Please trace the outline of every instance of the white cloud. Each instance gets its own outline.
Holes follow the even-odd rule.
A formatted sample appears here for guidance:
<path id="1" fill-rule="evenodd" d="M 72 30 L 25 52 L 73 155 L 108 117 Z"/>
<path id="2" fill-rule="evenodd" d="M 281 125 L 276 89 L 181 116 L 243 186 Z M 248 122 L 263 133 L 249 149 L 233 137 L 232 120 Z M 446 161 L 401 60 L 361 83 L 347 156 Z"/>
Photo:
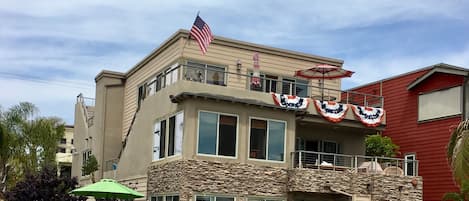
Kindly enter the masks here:
<path id="1" fill-rule="evenodd" d="M 94 88 L 90 87 L 88 88 L 78 87 L 72 82 L 65 80 L 58 80 L 43 82 L 35 82 L 13 79 L 0 79 L 0 86 L 5 86 L 0 89 L 2 96 L 0 101 L 2 109 L 6 109 L 21 102 L 30 102 L 36 105 L 40 110 L 40 116 L 55 116 L 63 118 L 68 124 L 73 124 L 74 104 L 76 100 L 76 96 L 80 93 L 82 93 L 86 96 L 94 97 Z"/>
<path id="2" fill-rule="evenodd" d="M 446 63 L 452 65 L 468 68 L 469 66 L 469 44 L 464 49 L 460 51 L 448 52 L 444 54 L 437 55 L 433 54 L 432 55 L 410 56 L 400 56 L 396 57 L 385 55 L 378 57 L 374 57 L 352 58 L 347 60 L 343 66 L 353 68 L 349 70 L 355 70 L 356 72 L 352 77 L 347 79 L 347 82 L 352 83 L 351 86 L 344 86 L 348 88 L 368 83 L 418 69 L 440 63 Z"/>
<path id="3" fill-rule="evenodd" d="M 310 53 L 344 59 L 346 67 L 350 67 L 357 73 L 346 82 L 360 84 L 441 62 L 464 66 L 468 66 L 469 48 L 459 51 L 453 49 L 446 52 L 413 54 L 392 54 L 400 47 L 387 47 L 389 52 L 379 52 L 372 55 L 360 54 L 361 49 L 374 49 L 377 36 L 371 36 L 366 32 L 355 33 L 355 30 L 409 22 L 420 23 L 430 23 L 433 19 L 462 20 L 469 18 L 468 5 L 463 1 L 402 1 L 382 0 L 323 1 L 295 0 L 290 1 L 276 0 L 267 2 L 230 0 L 230 1 L 203 0 L 195 1 L 156 1 L 152 0 L 132 1 L 106 1 L 84 0 L 76 1 L 48 0 L 44 1 L 0 1 L 0 23 L 2 27 L 0 33 L 0 73 L 25 74 L 39 76 L 48 82 L 64 83 L 71 79 L 69 86 L 46 85 L 34 82 L 15 80 L 0 74 L 0 86 L 16 86 L 11 88 L 5 87 L 0 88 L 0 103 L 4 107 L 25 100 L 35 103 L 45 112 L 57 114 L 67 119 L 73 118 L 73 104 L 78 93 L 83 92 L 89 96 L 94 96 L 88 89 L 72 88 L 78 86 L 93 86 L 94 76 L 103 69 L 125 72 L 133 66 L 177 30 L 181 28 L 189 29 L 197 11 L 201 11 L 201 15 L 210 25 L 216 35 Z M 61 113 L 57 106 L 63 104 L 63 110 L 72 112 Z M 345 38 L 353 34 L 357 34 L 356 38 Z"/>

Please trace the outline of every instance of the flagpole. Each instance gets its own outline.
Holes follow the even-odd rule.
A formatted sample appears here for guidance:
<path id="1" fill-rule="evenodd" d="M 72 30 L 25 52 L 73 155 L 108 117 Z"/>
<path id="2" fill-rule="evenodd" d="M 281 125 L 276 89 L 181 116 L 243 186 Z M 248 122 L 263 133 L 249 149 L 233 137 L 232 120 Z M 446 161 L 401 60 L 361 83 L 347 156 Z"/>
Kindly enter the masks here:
<path id="1" fill-rule="evenodd" d="M 183 57 L 184 50 L 186 46 L 189 42 L 190 45 L 191 35 L 191 33 L 189 29 L 189 32 L 187 40 L 184 44 L 181 52 L 181 60 Z M 200 11 L 197 11 L 196 19 L 195 19 L 193 24 L 191 25 L 193 26 L 195 22 L 195 21 L 199 15 L 200 13 Z"/>

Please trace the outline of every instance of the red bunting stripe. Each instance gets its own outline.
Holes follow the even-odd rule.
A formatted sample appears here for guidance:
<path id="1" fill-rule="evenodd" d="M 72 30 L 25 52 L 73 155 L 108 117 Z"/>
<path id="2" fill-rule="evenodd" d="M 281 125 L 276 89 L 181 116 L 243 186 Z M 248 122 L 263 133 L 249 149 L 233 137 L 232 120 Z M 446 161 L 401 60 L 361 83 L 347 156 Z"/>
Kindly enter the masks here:
<path id="1" fill-rule="evenodd" d="M 365 126 L 370 127 L 375 127 L 381 124 L 385 112 L 386 111 L 381 108 L 368 107 L 352 105 L 352 109 L 355 115 Z"/>
<path id="2" fill-rule="evenodd" d="M 346 113 L 348 109 L 349 108 L 347 104 L 342 104 L 332 101 L 325 101 L 315 100 L 315 106 L 317 110 L 323 117 L 329 121 L 334 123 L 338 123 L 342 121 L 345 117 Z"/>

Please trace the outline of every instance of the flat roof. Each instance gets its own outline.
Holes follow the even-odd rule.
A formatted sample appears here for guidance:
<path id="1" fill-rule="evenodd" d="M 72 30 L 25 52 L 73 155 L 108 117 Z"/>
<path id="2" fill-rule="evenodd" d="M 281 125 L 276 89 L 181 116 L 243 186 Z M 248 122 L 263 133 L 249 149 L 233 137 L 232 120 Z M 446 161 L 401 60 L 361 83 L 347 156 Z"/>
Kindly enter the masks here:
<path id="1" fill-rule="evenodd" d="M 220 36 L 214 36 L 213 44 L 215 44 L 233 47 L 243 49 L 281 56 L 286 57 L 303 60 L 320 62 L 341 66 L 344 62 L 343 60 L 331 58 L 310 54 L 289 50 L 267 46 L 243 41 L 228 38 Z M 130 69 L 126 73 L 122 73 L 113 71 L 103 71 L 96 76 L 95 80 L 99 80 L 102 76 L 104 72 L 112 72 L 115 76 L 120 76 L 124 75 L 126 79 L 141 68 L 147 63 L 162 52 L 171 45 L 177 41 L 181 38 L 188 38 L 190 33 L 188 30 L 180 29 L 163 42 L 160 46 L 156 48 Z"/>

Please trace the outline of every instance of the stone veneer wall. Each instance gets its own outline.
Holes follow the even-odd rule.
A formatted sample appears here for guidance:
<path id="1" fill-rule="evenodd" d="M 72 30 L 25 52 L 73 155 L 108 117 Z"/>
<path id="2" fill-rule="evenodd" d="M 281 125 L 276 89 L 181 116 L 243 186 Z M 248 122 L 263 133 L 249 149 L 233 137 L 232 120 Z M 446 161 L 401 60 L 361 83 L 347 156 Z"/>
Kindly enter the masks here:
<path id="1" fill-rule="evenodd" d="M 215 194 L 239 196 L 257 196 L 280 197 L 287 197 L 287 192 L 288 174 L 286 169 L 274 167 L 261 166 L 239 163 L 226 163 L 210 161 L 194 160 L 181 160 L 158 165 L 154 165 L 149 168 L 148 179 L 148 195 L 179 193 L 181 200 L 189 200 L 194 194 Z"/>
<path id="2" fill-rule="evenodd" d="M 281 197 L 286 198 L 289 192 L 296 193 L 321 193 L 336 194 L 329 187 L 352 194 L 368 194 L 367 184 L 372 184 L 373 188 L 372 196 L 374 200 L 422 200 L 422 179 L 419 177 L 412 177 L 381 175 L 372 175 L 343 172 L 307 169 L 293 169 L 289 170 L 284 168 L 262 166 L 240 163 L 232 163 L 196 160 L 181 160 L 166 163 L 154 164 L 150 166 L 148 174 L 148 195 L 167 194 L 179 194 L 181 201 L 189 201 L 196 194 L 229 195 L 238 196 L 237 201 L 244 201 L 249 196 Z M 414 178 L 418 183 L 416 188 L 410 183 Z"/>
<path id="3" fill-rule="evenodd" d="M 351 194 L 369 195 L 367 187 L 369 183 L 372 190 L 372 200 L 397 200 L 422 201 L 422 189 L 423 185 L 421 177 L 400 176 L 376 174 L 367 174 L 348 172 L 340 172 L 324 170 L 308 169 L 294 169 L 289 171 L 289 182 L 288 187 L 290 192 L 307 192 L 334 193 L 330 189 L 330 187 Z M 413 186 L 412 182 L 413 180 L 417 182 L 416 188 Z"/>

